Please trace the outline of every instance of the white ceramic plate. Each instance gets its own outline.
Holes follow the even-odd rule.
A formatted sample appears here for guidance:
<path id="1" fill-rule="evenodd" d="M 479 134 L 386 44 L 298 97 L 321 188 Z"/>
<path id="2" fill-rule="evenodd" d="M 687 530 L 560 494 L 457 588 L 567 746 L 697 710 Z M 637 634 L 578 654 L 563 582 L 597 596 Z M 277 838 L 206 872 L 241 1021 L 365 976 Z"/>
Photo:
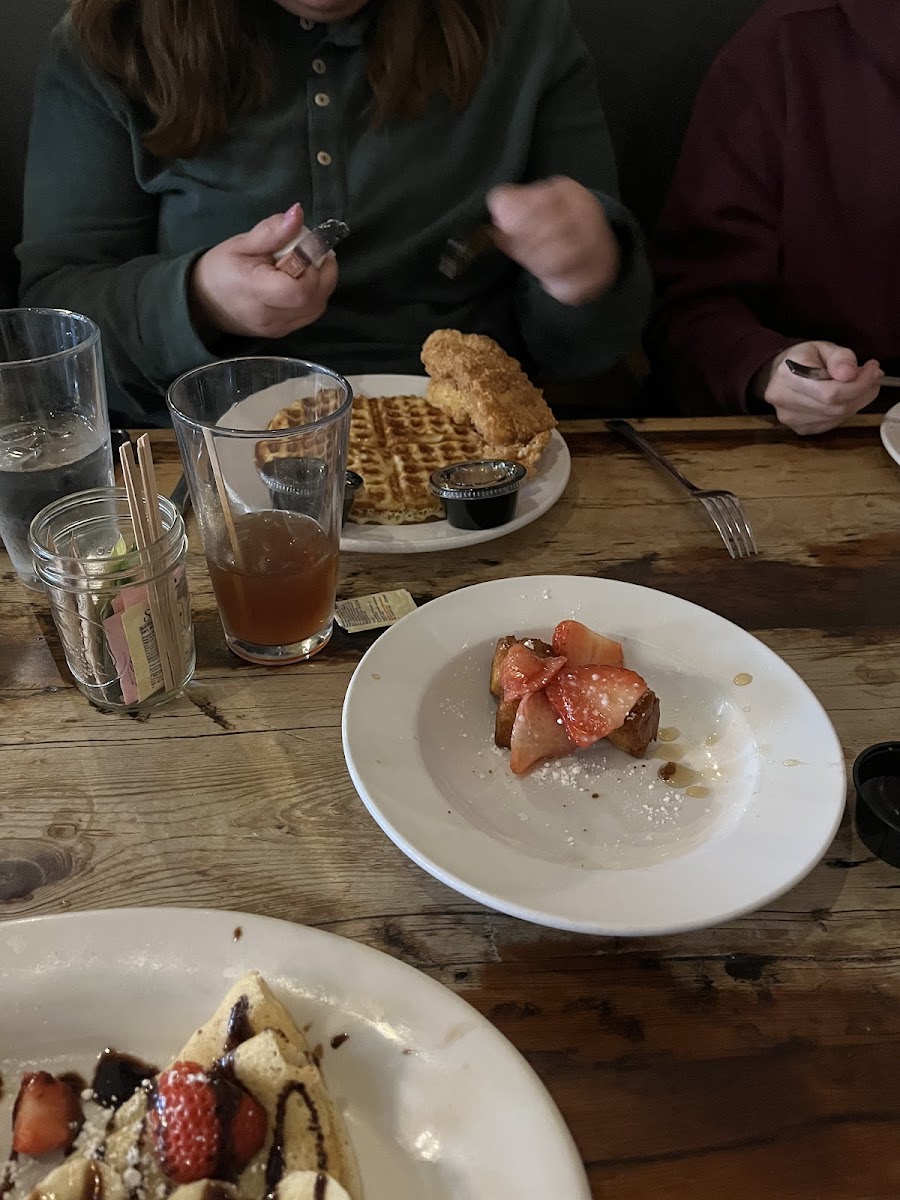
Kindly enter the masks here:
<path id="1" fill-rule="evenodd" d="M 588 1184 L 573 1141 L 544 1087 L 512 1046 L 470 1006 L 427 976 L 371 948 L 328 934 L 283 922 L 234 913 L 178 909 L 137 909 L 105 911 L 0 923 L 0 1071 L 6 1084 L 0 1108 L 0 1155 L 8 1152 L 9 1115 L 20 1071 L 37 1066 L 89 1074 L 93 1060 L 105 1046 L 130 1051 L 159 1065 L 173 1057 L 193 1029 L 212 1013 L 233 981 L 249 968 L 260 969 L 302 1025 L 311 1022 L 310 1041 L 325 1046 L 323 1066 L 330 1089 L 345 1112 L 358 1157 L 367 1200 L 589 1200 Z M 330 1049 L 330 1039 L 340 1033 L 350 1037 L 339 1049 Z"/>
<path id="2" fill-rule="evenodd" d="M 340 548 L 345 552 L 402 553 L 438 551 L 475 545 L 503 537 L 534 522 L 554 506 L 565 490 L 571 470 L 570 455 L 564 439 L 555 429 L 550 441 L 533 474 L 520 491 L 517 512 L 514 520 L 496 529 L 470 531 L 455 529 L 445 520 L 405 526 L 383 526 L 345 525 Z M 425 395 L 428 379 L 424 376 L 371 374 L 348 377 L 354 392 L 372 397 L 391 395 Z"/>
<path id="3" fill-rule="evenodd" d="M 900 464 L 900 402 L 891 408 L 884 416 L 880 426 L 881 440 L 888 453 L 899 466 Z"/>
<path id="4" fill-rule="evenodd" d="M 351 682 L 343 710 L 343 744 L 350 775 L 366 807 L 388 836 L 419 865 L 457 891 L 503 912 L 552 927 L 612 935 L 657 935 L 714 925 L 762 906 L 798 883 L 820 859 L 836 833 L 845 804 L 846 775 L 841 747 L 828 717 L 806 685 L 780 658 L 748 633 L 702 608 L 666 594 L 612 580 L 541 576 L 499 580 L 457 591 L 427 604 L 384 633 L 362 659 Z M 508 770 L 508 753 L 493 747 L 494 703 L 488 692 L 490 662 L 496 638 L 507 634 L 549 636 L 556 622 L 571 617 L 623 641 L 626 665 L 641 673 L 660 697 L 663 730 L 679 732 L 674 744 L 658 744 L 659 757 L 641 764 L 604 743 L 517 780 Z M 676 758 L 695 773 L 695 795 L 668 787 L 657 775 L 665 760 Z"/>
<path id="5" fill-rule="evenodd" d="M 495 529 L 468 531 L 453 528 L 444 520 L 404 526 L 345 525 L 340 549 L 345 552 L 396 553 L 432 552 L 475 545 L 503 537 L 532 523 L 553 507 L 565 490 L 571 470 L 570 456 L 564 438 L 554 429 L 549 443 L 533 474 L 520 490 L 516 515 L 513 520 Z M 255 442 L 221 440 L 218 446 L 219 461 L 237 510 L 269 507 L 269 493 L 257 471 L 254 458 Z M 259 391 L 235 404 L 219 421 L 220 425 L 239 429 L 264 430 L 273 416 L 296 398 L 296 383 L 289 380 Z M 425 395 L 428 377 L 384 374 L 368 374 L 347 377 L 354 391 L 372 397 L 391 395 Z"/>

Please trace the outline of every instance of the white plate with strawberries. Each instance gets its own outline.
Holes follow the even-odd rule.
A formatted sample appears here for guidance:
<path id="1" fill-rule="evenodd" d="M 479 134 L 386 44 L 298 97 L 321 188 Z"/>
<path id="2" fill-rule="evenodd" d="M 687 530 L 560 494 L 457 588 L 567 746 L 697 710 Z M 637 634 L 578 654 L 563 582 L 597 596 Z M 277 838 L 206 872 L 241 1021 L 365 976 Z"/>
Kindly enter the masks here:
<path id="1" fill-rule="evenodd" d="M 348 690 L 343 711 L 343 743 L 348 769 L 362 801 L 387 835 L 422 868 L 466 896 L 513 916 L 561 929 L 622 936 L 652 936 L 712 926 L 765 905 L 797 884 L 819 861 L 835 836 L 845 805 L 846 771 L 840 744 L 826 712 L 800 677 L 759 640 L 719 616 L 671 595 L 612 580 L 558 576 L 496 580 L 448 594 L 419 609 L 384 633 L 361 660 Z"/>
<path id="2" fill-rule="evenodd" d="M 314 929 L 238 913 L 171 908 L 102 911 L 0 922 L 0 1180 L 9 1150 L 12 1109 L 23 1073 L 43 1070 L 58 1078 L 74 1071 L 90 1082 L 97 1057 L 107 1046 L 139 1057 L 153 1070 L 171 1062 L 188 1036 L 203 1041 L 201 1026 L 218 1007 L 224 995 L 250 971 L 260 971 L 314 1051 L 336 1111 L 341 1112 L 357 1161 L 364 1200 L 589 1200 L 590 1192 L 578 1151 L 554 1103 L 530 1066 L 492 1025 L 461 998 L 420 972 L 367 946 Z M 18 1114 L 17 1135 L 31 1147 L 54 1136 L 53 1122 L 71 1115 L 47 1106 L 52 1095 L 46 1089 Z M 10 1200 L 24 1196 L 60 1159 L 23 1153 L 16 1164 Z M 316 1200 L 347 1196 L 330 1184 L 311 1189 Z M 116 1194 L 140 1196 L 124 1173 Z M 189 1080 L 202 1087 L 204 1070 L 193 1063 Z M 127 1154 L 140 1179 L 147 1164 Z M 112 1154 L 106 1153 L 103 1166 L 116 1169 Z M 260 1176 L 258 1200 L 267 1190 Z M 90 1118 L 83 1132 L 93 1137 Z"/>

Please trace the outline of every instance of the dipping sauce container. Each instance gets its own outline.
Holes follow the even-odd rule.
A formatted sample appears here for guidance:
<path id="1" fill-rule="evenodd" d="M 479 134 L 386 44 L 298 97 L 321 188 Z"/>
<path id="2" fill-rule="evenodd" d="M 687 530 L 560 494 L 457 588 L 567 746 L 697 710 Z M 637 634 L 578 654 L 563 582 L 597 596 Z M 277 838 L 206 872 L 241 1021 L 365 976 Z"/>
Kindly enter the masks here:
<path id="1" fill-rule="evenodd" d="M 878 857 L 890 865 L 900 868 L 900 742 L 887 742 L 873 745 L 862 752 L 854 762 L 853 781 L 857 795 L 856 812 L 857 831 L 865 845 Z"/>
<path id="2" fill-rule="evenodd" d="M 494 528 L 509 522 L 514 518 L 517 506 L 519 489 L 527 471 L 520 463 L 502 460 L 485 460 L 451 465 L 433 473 L 430 480 L 430 491 L 443 501 L 448 521 L 455 528 L 477 530 Z"/>

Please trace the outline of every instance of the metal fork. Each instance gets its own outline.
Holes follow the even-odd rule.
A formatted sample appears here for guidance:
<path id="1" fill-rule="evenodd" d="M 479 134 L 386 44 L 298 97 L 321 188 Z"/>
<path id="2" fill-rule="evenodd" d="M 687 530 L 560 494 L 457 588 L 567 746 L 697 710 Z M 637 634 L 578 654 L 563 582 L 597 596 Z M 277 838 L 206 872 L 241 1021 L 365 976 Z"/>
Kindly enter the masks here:
<path id="1" fill-rule="evenodd" d="M 657 466 L 668 474 L 685 490 L 702 504 L 720 535 L 732 559 L 749 557 L 758 553 L 752 529 L 740 501 L 732 492 L 720 489 L 705 490 L 698 488 L 684 477 L 672 464 L 636 431 L 628 421 L 613 418 L 604 422 L 610 431 L 621 436 L 641 451 Z"/>
<path id="2" fill-rule="evenodd" d="M 834 381 L 827 369 L 823 368 L 810 367 L 788 358 L 785 363 L 791 373 L 801 378 L 814 381 Z M 877 381 L 879 387 L 900 387 L 900 377 L 886 375 Z"/>

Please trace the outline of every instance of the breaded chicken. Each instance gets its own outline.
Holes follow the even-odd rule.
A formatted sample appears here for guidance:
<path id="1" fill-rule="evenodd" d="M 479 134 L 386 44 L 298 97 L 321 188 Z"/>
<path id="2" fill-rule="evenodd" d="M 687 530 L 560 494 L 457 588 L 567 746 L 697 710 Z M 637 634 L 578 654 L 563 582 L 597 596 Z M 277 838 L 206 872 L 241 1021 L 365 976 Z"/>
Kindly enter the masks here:
<path id="1" fill-rule="evenodd" d="M 493 447 L 518 451 L 507 456 L 523 461 L 522 452 L 525 447 L 535 463 L 545 447 L 556 422 L 540 391 L 529 380 L 516 360 L 507 355 L 495 341 L 482 335 L 466 335 L 454 330 L 438 330 L 431 334 L 423 346 L 421 358 L 430 378 L 427 395 L 430 402 L 445 411 L 456 421 L 469 419 L 481 435 Z"/>

